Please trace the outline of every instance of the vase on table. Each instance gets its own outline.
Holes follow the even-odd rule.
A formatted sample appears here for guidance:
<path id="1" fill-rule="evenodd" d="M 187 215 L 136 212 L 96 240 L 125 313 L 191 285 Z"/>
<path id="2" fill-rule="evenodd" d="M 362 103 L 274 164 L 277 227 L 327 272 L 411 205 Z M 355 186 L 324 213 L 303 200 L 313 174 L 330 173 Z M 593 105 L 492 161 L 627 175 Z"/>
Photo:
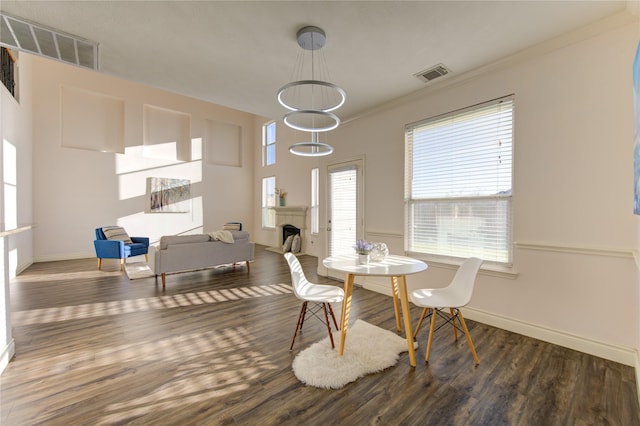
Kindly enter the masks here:
<path id="1" fill-rule="evenodd" d="M 388 247 L 387 247 L 385 243 L 373 243 L 374 246 L 371 252 L 371 261 L 374 262 L 380 262 L 384 260 L 385 258 L 389 253 Z"/>
<path id="2" fill-rule="evenodd" d="M 285 206 L 285 197 L 279 197 L 279 206 Z"/>
<path id="3" fill-rule="evenodd" d="M 358 262 L 360 265 L 364 265 L 369 264 L 370 258 L 370 254 L 358 254 Z"/>

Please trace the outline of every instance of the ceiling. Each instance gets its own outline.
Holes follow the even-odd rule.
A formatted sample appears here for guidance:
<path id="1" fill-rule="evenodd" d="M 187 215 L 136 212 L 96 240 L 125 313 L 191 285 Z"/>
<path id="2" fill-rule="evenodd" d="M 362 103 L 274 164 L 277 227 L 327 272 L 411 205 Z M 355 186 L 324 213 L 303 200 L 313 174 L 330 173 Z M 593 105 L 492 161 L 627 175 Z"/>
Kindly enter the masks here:
<path id="1" fill-rule="evenodd" d="M 280 87 L 290 81 L 295 63 L 301 50 L 296 41 L 296 31 L 306 25 L 319 26 L 326 32 L 327 42 L 322 51 L 330 73 L 330 81 L 342 87 L 347 93 L 347 102 L 336 113 L 343 121 L 391 100 L 447 81 L 594 22 L 613 16 L 637 17 L 639 0 L 573 1 L 172 1 L 3 1 L 0 6 L 3 12 L 99 43 L 99 69 L 103 73 L 270 118 L 279 118 L 287 111 L 276 102 L 275 94 Z M 413 75 L 440 63 L 452 70 L 450 74 L 427 84 Z"/>

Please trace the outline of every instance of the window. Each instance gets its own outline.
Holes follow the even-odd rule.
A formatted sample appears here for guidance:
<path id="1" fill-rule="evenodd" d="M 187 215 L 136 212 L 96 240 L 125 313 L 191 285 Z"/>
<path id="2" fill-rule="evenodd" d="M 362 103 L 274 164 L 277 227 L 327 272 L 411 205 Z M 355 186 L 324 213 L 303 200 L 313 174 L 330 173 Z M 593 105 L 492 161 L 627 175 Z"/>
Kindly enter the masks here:
<path id="1" fill-rule="evenodd" d="M 311 209 L 310 213 L 311 217 L 311 234 L 319 234 L 319 169 L 314 167 L 311 171 Z"/>
<path id="2" fill-rule="evenodd" d="M 276 121 L 271 121 L 273 122 L 268 123 L 263 126 L 263 166 L 267 166 L 272 165 L 276 163 Z"/>
<path id="3" fill-rule="evenodd" d="M 276 206 L 276 182 L 275 177 L 267 177 L 262 179 L 262 228 L 275 228 L 275 211 L 271 207 Z"/>
<path id="4" fill-rule="evenodd" d="M 405 198 L 406 220 L 406 249 L 410 252 L 461 258 L 476 256 L 486 261 L 510 265 L 512 261 L 512 214 L 513 95 L 405 126 L 406 154 Z"/>
<path id="5" fill-rule="evenodd" d="M 8 90 L 14 98 L 16 97 L 15 90 L 15 69 L 14 65 L 15 61 L 15 57 L 13 53 L 10 49 L 1 46 L 0 51 L 0 79 L 2 83 Z"/>

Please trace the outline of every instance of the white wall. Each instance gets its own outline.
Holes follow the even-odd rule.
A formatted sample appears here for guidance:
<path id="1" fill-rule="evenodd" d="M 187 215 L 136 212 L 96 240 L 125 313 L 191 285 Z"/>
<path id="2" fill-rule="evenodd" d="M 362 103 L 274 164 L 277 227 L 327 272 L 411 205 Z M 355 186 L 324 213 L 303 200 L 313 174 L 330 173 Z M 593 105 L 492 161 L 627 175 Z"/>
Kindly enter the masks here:
<path id="1" fill-rule="evenodd" d="M 2 283 L 0 293 L 0 373 L 15 353 L 10 320 L 10 279 L 32 262 L 32 232 L 30 228 L 32 224 L 32 113 L 32 92 L 29 84 L 21 86 L 19 92 L 19 102 L 14 99 L 5 87 L 0 83 L 0 135 L 3 142 L 2 149 L 2 161 L 0 161 L 0 176 L 15 175 L 15 198 L 5 195 L 4 180 L 0 190 L 1 197 L 0 210 L 2 221 L 0 242 L 2 257 L 0 261 L 0 278 Z M 31 61 L 29 55 L 19 55 L 16 73 L 19 82 L 31 81 Z M 5 214 L 17 218 L 17 223 L 6 223 Z M 5 169 L 5 161 L 15 157 L 15 164 L 12 160 Z M 13 233 L 17 229 L 22 231 Z M 15 168 L 15 174 L 11 170 Z"/>
<path id="2" fill-rule="evenodd" d="M 403 253 L 404 125 L 409 123 L 513 93 L 515 97 L 514 218 L 514 269 L 516 277 L 484 273 L 478 279 L 476 290 L 467 315 L 471 318 L 633 365 L 639 344 L 638 271 L 632 255 L 638 247 L 638 218 L 633 215 L 633 138 L 632 63 L 640 33 L 637 21 L 587 29 L 539 46 L 483 73 L 459 79 L 439 90 L 431 90 L 399 100 L 331 131 L 330 142 L 336 149 L 332 156 L 319 160 L 302 159 L 286 154 L 287 146 L 294 141 L 279 123 L 278 167 L 257 169 L 256 186 L 261 175 L 277 175 L 278 183 L 289 191 L 292 204 L 308 204 L 306 188 L 310 167 L 365 156 L 365 227 L 367 239 L 387 241 L 393 253 Z M 449 281 L 454 271 L 451 267 L 431 263 L 427 272 L 409 278 L 410 286 L 439 286 Z M 256 242 L 271 245 L 270 234 L 258 232 Z M 368 287 L 387 292 L 388 285 L 374 281 Z M 324 238 L 320 238 L 317 255 L 325 256 Z"/>
<path id="3" fill-rule="evenodd" d="M 163 235 L 219 230 L 226 221 L 241 221 L 249 232 L 253 227 L 253 140 L 253 115 L 70 66 L 40 58 L 34 58 L 33 89 L 35 102 L 34 117 L 34 218 L 37 226 L 34 233 L 34 259 L 38 261 L 95 256 L 93 245 L 94 228 L 114 224 L 123 225 L 132 236 L 147 236 L 156 241 Z M 124 155 L 61 147 L 61 87 L 83 90 L 124 100 Z M 189 115 L 193 155 L 186 161 L 152 158 L 143 155 L 144 120 L 143 115 L 145 105 Z M 187 179 L 191 181 L 192 207 L 190 213 L 147 213 L 148 199 L 146 188 L 146 177 L 158 177 Z M 212 121 L 241 127 L 241 167 L 205 164 L 202 146 L 207 146 L 208 126 Z M 175 140 L 175 135 L 168 134 L 168 141 Z"/>

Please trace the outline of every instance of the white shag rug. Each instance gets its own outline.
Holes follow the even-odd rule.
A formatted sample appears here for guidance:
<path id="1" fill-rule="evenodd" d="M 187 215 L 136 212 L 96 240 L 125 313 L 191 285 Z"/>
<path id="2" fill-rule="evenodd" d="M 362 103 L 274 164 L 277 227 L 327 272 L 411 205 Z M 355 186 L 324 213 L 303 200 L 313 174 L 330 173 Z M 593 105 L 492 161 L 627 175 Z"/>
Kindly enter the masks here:
<path id="1" fill-rule="evenodd" d="M 143 262 L 135 262 L 133 263 L 125 263 L 124 268 L 125 272 L 130 280 L 152 277 L 155 275 L 147 263 Z"/>
<path id="2" fill-rule="evenodd" d="M 396 364 L 399 358 L 399 354 L 408 350 L 406 339 L 393 332 L 385 330 L 361 320 L 357 320 L 354 325 L 348 328 L 344 352 L 342 356 L 338 356 L 338 349 L 340 338 L 340 332 L 336 331 L 333 335 L 336 348 L 332 350 L 328 337 L 311 345 L 296 356 L 292 364 L 293 371 L 297 378 L 306 385 L 329 389 L 337 389 L 366 375 L 381 371 Z"/>

